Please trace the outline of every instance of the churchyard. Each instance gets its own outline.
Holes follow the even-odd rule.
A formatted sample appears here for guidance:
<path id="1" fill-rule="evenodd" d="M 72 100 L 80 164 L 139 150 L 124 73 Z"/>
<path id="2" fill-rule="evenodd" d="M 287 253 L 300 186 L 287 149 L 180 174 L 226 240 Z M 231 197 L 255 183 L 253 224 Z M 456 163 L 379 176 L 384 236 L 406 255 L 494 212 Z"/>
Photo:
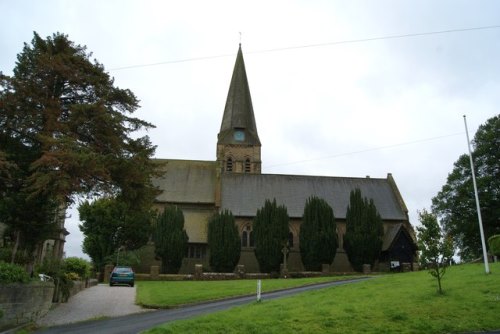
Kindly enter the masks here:
<path id="1" fill-rule="evenodd" d="M 400 274 L 389 274 L 359 283 L 305 293 L 279 300 L 256 302 L 246 306 L 237 307 L 230 310 L 188 320 L 171 323 L 147 331 L 148 334 L 171 333 L 456 333 L 500 329 L 500 263 L 491 264 L 491 274 L 485 275 L 483 264 L 469 264 L 450 267 L 443 280 L 444 295 L 437 294 L 437 282 L 426 270 Z M 215 299 L 226 291 L 224 284 L 231 288 L 233 294 L 247 294 L 246 287 L 236 292 L 235 285 L 255 285 L 255 281 L 219 281 L 217 288 L 213 288 L 214 282 L 140 282 L 137 300 L 140 303 L 153 295 L 152 290 L 157 295 L 155 301 L 161 303 L 163 307 L 168 307 L 177 302 L 182 303 L 196 302 L 199 295 L 206 295 L 200 291 L 214 289 L 215 296 L 208 297 Z M 276 280 L 263 280 L 263 291 L 267 284 L 271 284 Z M 175 295 L 183 294 L 183 300 L 179 302 Z M 175 289 L 171 284 L 179 284 Z M 195 289 L 192 284 L 199 285 Z"/>

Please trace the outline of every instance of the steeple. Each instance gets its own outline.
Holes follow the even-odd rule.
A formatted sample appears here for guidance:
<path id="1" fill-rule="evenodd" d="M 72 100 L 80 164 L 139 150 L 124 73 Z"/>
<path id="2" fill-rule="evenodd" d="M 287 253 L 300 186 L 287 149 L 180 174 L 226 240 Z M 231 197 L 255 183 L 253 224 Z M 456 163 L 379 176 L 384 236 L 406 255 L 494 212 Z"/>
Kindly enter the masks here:
<path id="1" fill-rule="evenodd" d="M 223 172 L 250 173 L 260 173 L 261 169 L 261 156 L 260 152 L 261 144 L 258 136 L 256 124 L 248 82 L 240 43 L 232 76 L 226 102 L 217 144 L 217 159 Z"/>
<path id="2" fill-rule="evenodd" d="M 241 46 L 240 44 L 235 64 L 229 89 L 218 139 L 218 143 L 235 144 L 260 145 L 251 98 Z M 234 132 L 243 131 L 243 136 Z"/>

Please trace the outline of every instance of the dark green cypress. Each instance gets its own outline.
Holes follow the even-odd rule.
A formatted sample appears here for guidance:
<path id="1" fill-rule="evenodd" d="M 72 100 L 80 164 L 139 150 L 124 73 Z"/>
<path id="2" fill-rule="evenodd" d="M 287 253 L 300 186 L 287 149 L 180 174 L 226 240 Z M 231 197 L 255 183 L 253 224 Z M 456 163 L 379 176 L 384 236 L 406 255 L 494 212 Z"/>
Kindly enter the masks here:
<path id="1" fill-rule="evenodd" d="M 255 255 L 259 264 L 260 271 L 269 273 L 272 272 L 278 272 L 283 259 L 283 255 L 282 250 L 288 241 L 289 225 L 289 218 L 286 207 L 282 205 L 277 206 L 275 198 L 273 201 L 267 200 L 262 208 L 258 210 L 253 222 L 253 230 L 255 238 Z"/>
<path id="2" fill-rule="evenodd" d="M 157 216 L 153 238 L 155 246 L 155 255 L 161 258 L 162 264 L 161 272 L 164 273 L 174 274 L 178 273 L 187 250 L 188 236 L 184 228 L 184 218 L 182 210 L 176 206 L 167 206 L 164 211 Z"/>
<path id="3" fill-rule="evenodd" d="M 306 270 L 313 271 L 317 271 L 321 270 L 322 264 L 331 264 L 334 259 L 338 245 L 335 220 L 333 210 L 327 202 L 317 197 L 313 196 L 306 201 L 299 237 L 301 258 Z"/>
<path id="4" fill-rule="evenodd" d="M 208 223 L 208 244 L 210 253 L 209 260 L 210 265 L 215 272 L 232 272 L 239 261 L 241 249 L 241 245 L 238 231 L 236 226 L 234 217 L 230 211 L 226 210 L 221 213 L 214 214 L 210 219 Z"/>
<path id="5" fill-rule="evenodd" d="M 360 189 L 357 188 L 350 193 L 350 202 L 346 214 L 346 232 L 344 238 L 344 248 L 351 264 L 356 271 L 361 271 L 363 263 L 373 265 L 378 258 L 382 247 L 383 229 L 383 223 L 381 218 L 372 199 L 369 202 L 367 198 L 362 197 Z"/>

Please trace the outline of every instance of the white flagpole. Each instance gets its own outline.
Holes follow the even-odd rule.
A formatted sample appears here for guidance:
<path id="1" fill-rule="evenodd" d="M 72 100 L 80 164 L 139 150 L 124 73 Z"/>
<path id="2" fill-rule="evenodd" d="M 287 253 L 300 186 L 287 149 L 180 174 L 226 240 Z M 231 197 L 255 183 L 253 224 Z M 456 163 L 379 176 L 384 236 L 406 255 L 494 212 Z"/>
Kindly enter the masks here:
<path id="1" fill-rule="evenodd" d="M 464 115 L 464 121 L 466 132 L 468 146 L 471 168 L 472 175 L 475 197 L 476 205 L 478 217 L 482 247 L 483 253 L 483 257 L 486 275 L 490 273 L 487 254 L 484 235 L 483 228 L 482 219 L 478 194 L 475 175 L 474 166 L 472 156 L 470 143 L 466 119 L 466 115 Z"/>

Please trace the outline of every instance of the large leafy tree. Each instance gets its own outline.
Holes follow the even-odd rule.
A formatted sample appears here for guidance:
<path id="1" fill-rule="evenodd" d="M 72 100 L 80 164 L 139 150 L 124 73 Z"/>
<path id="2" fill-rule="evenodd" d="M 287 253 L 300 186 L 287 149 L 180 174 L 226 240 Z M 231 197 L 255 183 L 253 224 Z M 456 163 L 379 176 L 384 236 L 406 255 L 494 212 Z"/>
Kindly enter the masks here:
<path id="1" fill-rule="evenodd" d="M 447 267 L 452 259 L 454 252 L 452 239 L 444 234 L 439 225 L 435 215 L 424 210 L 419 213 L 419 221 L 421 225 L 416 227 L 418 234 L 418 244 L 420 252 L 420 261 L 422 266 L 428 268 L 431 275 L 437 279 L 438 285 L 438 292 L 442 295 L 442 277 L 444 276 Z"/>
<path id="2" fill-rule="evenodd" d="M 306 270 L 317 271 L 321 270 L 322 264 L 329 264 L 333 262 L 338 245 L 335 220 L 333 210 L 326 201 L 314 196 L 308 199 L 304 209 L 303 218 L 299 235 L 301 258 Z"/>
<path id="3" fill-rule="evenodd" d="M 184 229 L 184 216 L 182 210 L 176 206 L 167 206 L 164 211 L 157 216 L 154 228 L 153 237 L 156 255 L 161 259 L 162 265 L 161 269 L 162 273 L 177 274 L 182 264 L 182 260 L 187 252 L 188 235 Z"/>
<path id="4" fill-rule="evenodd" d="M 0 73 L 0 183 L 8 185 L 1 190 L 0 206 L 2 221 L 8 225 L 18 240 L 34 240 L 36 235 L 40 236 L 32 220 L 18 214 L 24 210 L 39 213 L 38 223 L 48 225 L 55 215 L 54 208 L 65 208 L 74 201 L 76 195 L 101 195 L 105 193 L 121 196 L 133 205 L 143 205 L 152 198 L 153 190 L 149 179 L 154 170 L 150 159 L 155 149 L 147 136 L 141 137 L 133 136 L 135 131 L 152 127 L 152 125 L 130 115 L 139 107 L 137 98 L 129 89 L 119 89 L 100 63 L 90 60 L 91 55 L 85 48 L 70 41 L 66 35 L 58 33 L 44 39 L 35 32 L 31 44 L 25 44 L 11 76 Z"/>
<path id="5" fill-rule="evenodd" d="M 358 271 L 362 271 L 362 264 L 368 264 L 373 265 L 378 258 L 382 247 L 383 235 L 383 223 L 381 218 L 372 199 L 363 198 L 360 190 L 358 188 L 350 192 L 350 200 L 346 215 L 346 232 L 344 238 L 344 246 L 350 262 L 354 269 Z"/>
<path id="6" fill-rule="evenodd" d="M 102 271 L 104 266 L 111 255 L 115 253 L 118 249 L 127 250 L 134 250 L 146 244 L 151 234 L 151 228 L 153 215 L 152 211 L 138 210 L 122 200 L 115 198 L 101 198 L 91 203 L 87 201 L 81 204 L 78 209 L 82 223 L 79 227 L 84 234 L 83 249 L 85 253 L 89 255 L 98 271 Z"/>
<path id="7" fill-rule="evenodd" d="M 447 181 L 440 191 L 432 200 L 432 211 L 437 214 L 447 234 L 451 235 L 462 259 L 469 260 L 482 256 L 482 251 L 471 171 L 469 156 L 464 154 L 455 162 L 453 170 L 448 176 Z M 480 126 L 474 137 L 472 155 L 474 163 L 484 231 L 486 239 L 496 234 L 500 234 L 500 116 L 491 117 L 485 124 Z"/>
<path id="8" fill-rule="evenodd" d="M 283 257 L 282 249 L 287 245 L 289 230 L 289 218 L 286 207 L 282 205 L 278 206 L 275 199 L 272 202 L 266 199 L 264 206 L 258 210 L 253 222 L 253 229 L 255 240 L 255 253 L 259 266 L 261 272 L 279 272 Z"/>
<path id="9" fill-rule="evenodd" d="M 239 261 L 241 249 L 241 244 L 238 231 L 236 226 L 234 217 L 230 211 L 226 210 L 222 212 L 214 214 L 210 219 L 208 223 L 208 244 L 210 252 L 209 262 L 212 269 L 218 272 L 232 272 Z"/>

